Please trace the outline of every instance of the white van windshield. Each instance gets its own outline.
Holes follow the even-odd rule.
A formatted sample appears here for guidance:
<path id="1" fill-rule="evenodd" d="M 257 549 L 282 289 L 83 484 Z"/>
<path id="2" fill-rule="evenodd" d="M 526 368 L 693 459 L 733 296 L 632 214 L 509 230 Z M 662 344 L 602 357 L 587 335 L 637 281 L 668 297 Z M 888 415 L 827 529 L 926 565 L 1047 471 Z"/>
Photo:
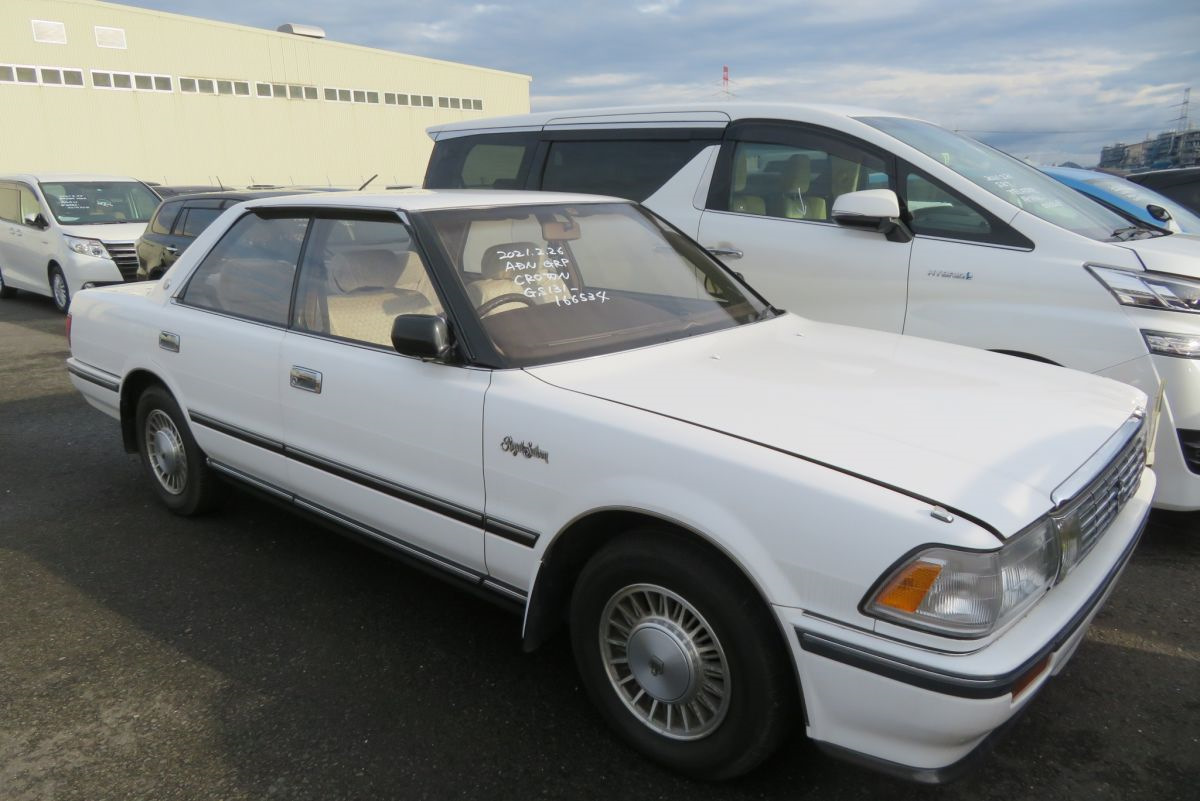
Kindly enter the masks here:
<path id="1" fill-rule="evenodd" d="M 977 141 L 929 123 L 898 117 L 859 117 L 860 121 L 872 126 L 929 156 L 994 195 L 1048 222 L 1095 240 L 1118 240 L 1151 233 L 1148 229 L 1130 226 L 1128 221 L 1098 203 L 1083 196 L 1022 161 Z"/>
<path id="2" fill-rule="evenodd" d="M 135 181 L 81 181 L 77 182 L 42 182 L 40 186 L 52 213 L 58 222 L 65 225 L 76 225 L 148 222 L 160 201 L 159 197 L 143 184 Z"/>

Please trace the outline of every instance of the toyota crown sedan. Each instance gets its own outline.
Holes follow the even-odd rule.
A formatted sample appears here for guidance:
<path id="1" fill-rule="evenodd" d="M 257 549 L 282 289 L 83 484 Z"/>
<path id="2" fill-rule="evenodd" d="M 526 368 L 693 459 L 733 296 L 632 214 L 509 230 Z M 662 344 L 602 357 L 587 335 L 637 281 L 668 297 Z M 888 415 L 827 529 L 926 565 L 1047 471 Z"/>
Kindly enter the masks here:
<path id="1" fill-rule="evenodd" d="M 158 282 L 83 290 L 71 306 L 69 376 L 90 404 L 120 420 L 126 450 L 139 454 L 152 489 L 169 509 L 187 516 L 210 508 L 227 480 L 256 490 L 522 611 L 524 646 L 533 650 L 565 623 L 585 688 L 606 722 L 637 751 L 684 774 L 711 779 L 735 776 L 758 765 L 796 725 L 831 754 L 930 783 L 956 776 L 1068 661 L 1136 546 L 1155 486 L 1145 447 L 1153 423 L 1142 392 L 1107 379 L 962 347 L 809 320 L 778 310 L 690 239 L 635 203 L 585 195 L 419 190 L 405 193 L 316 195 L 255 200 L 226 210 Z"/>

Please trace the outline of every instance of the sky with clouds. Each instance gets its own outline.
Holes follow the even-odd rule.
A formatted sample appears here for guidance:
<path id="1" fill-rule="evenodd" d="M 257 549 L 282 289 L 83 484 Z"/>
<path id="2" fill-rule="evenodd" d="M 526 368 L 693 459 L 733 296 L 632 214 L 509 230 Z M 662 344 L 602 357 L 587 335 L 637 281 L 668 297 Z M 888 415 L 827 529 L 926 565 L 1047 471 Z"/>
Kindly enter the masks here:
<path id="1" fill-rule="evenodd" d="M 1036 163 L 1096 163 L 1101 145 L 1134 141 L 1175 126 L 1186 87 L 1196 88 L 1191 117 L 1200 127 L 1200 4 L 1192 0 L 1007 0 L 889 0 L 883 3 L 866 0 L 639 0 L 595 3 L 432 0 L 125 0 L 126 4 L 272 29 L 286 21 L 322 26 L 330 39 L 532 75 L 531 100 L 533 110 L 718 99 L 722 96 L 721 67 L 729 65 L 732 94 L 746 100 L 847 103 L 912 114 L 967 133 Z"/>

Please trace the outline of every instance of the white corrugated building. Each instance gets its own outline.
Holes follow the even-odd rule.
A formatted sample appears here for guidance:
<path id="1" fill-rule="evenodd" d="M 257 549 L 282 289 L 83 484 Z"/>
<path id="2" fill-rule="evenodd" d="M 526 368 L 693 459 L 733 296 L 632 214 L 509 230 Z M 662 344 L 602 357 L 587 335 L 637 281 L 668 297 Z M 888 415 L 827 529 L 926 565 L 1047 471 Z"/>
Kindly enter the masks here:
<path id="1" fill-rule="evenodd" d="M 1 0 L 0 5 L 0 108 L 5 125 L 0 141 L 0 173 L 39 171 L 117 173 L 162 183 L 246 185 L 256 183 L 356 186 L 374 174 L 380 175 L 373 187 L 396 183 L 420 183 L 431 144 L 424 131 L 430 125 L 469 118 L 529 112 L 529 76 L 340 43 L 295 33 L 259 29 L 91 0 Z"/>

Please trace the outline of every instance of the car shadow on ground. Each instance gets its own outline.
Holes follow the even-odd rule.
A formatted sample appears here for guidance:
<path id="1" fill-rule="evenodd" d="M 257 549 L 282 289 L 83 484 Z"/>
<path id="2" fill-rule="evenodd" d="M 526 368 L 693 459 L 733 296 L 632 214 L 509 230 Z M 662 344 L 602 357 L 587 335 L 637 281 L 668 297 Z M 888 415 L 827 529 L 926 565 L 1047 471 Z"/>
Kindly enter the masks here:
<path id="1" fill-rule="evenodd" d="M 14 798 L 182 797 L 355 799 L 374 798 L 928 798 L 1180 798 L 1200 780 L 1195 746 L 1179 733 L 1195 732 L 1198 640 L 1194 616 L 1171 619 L 1195 595 L 1200 539 L 1183 536 L 1193 519 L 1158 514 L 1097 626 L 1135 636 L 1128 644 L 1086 641 L 1064 674 L 1052 681 L 990 757 L 959 783 L 931 791 L 826 758 L 798 734 L 753 774 L 718 786 L 690 782 L 642 760 L 607 731 L 577 682 L 568 642 L 560 635 L 533 655 L 520 652 L 520 618 L 249 495 L 232 491 L 218 512 L 196 520 L 175 518 L 158 505 L 135 458 L 122 453 L 116 422 L 92 412 L 76 395 L 64 394 L 0 404 L 0 497 L 4 498 L 2 610 L 10 633 L 0 641 L 0 704 L 13 711 L 0 726 L 0 750 Z M 1184 648 L 1183 656 L 1161 649 L 1172 641 Z"/>

